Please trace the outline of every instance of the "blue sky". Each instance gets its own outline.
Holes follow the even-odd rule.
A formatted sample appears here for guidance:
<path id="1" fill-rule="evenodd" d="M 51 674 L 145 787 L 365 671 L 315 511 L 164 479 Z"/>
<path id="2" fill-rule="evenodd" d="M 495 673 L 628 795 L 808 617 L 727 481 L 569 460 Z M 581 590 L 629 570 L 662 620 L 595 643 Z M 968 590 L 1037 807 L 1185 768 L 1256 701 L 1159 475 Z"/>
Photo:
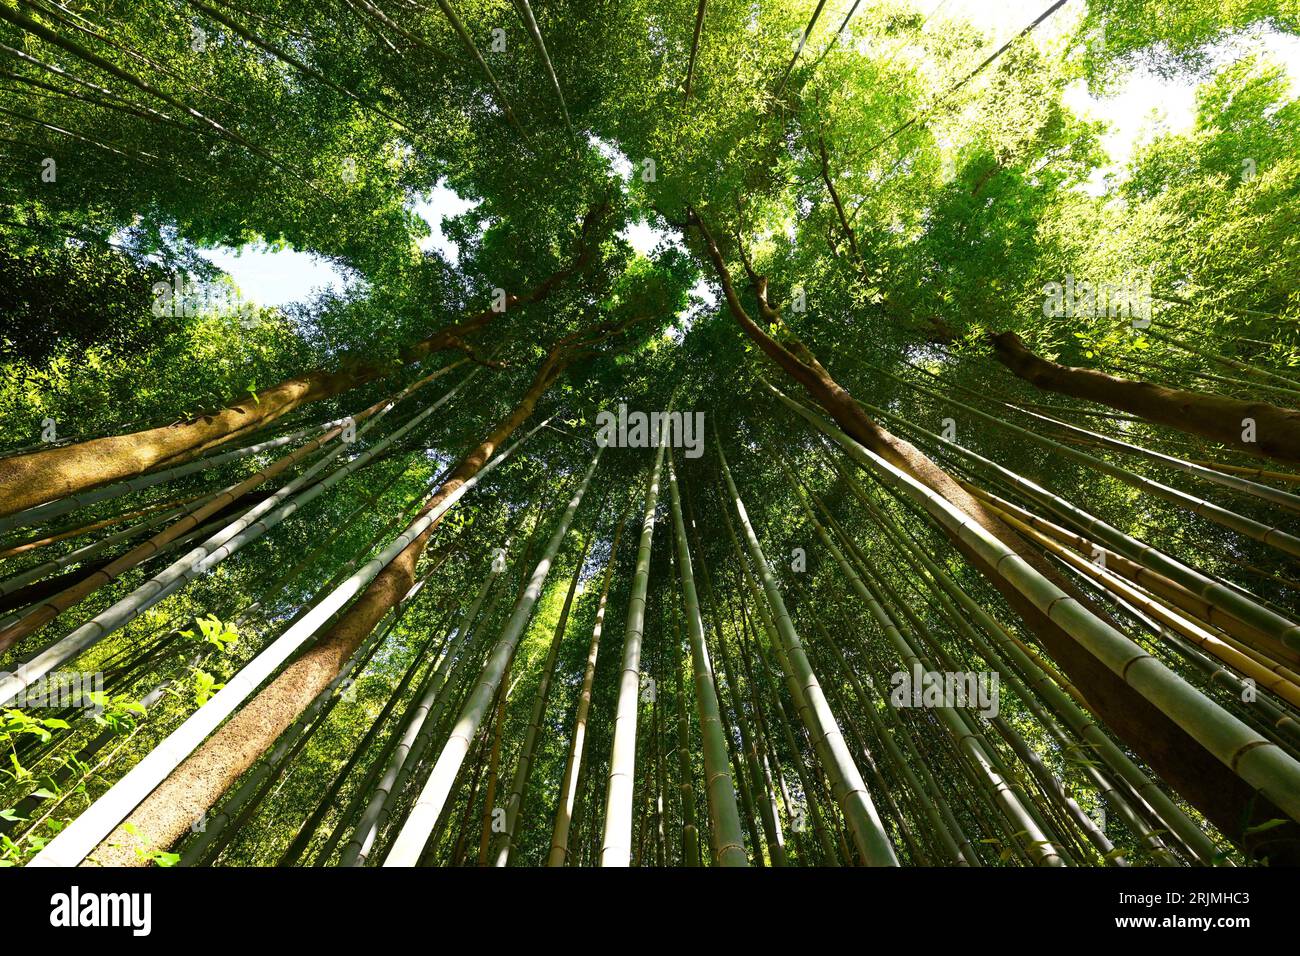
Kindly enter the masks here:
<path id="1" fill-rule="evenodd" d="M 244 298 L 262 306 L 277 306 L 310 298 L 313 293 L 324 288 L 342 289 L 345 275 L 334 264 L 311 254 L 288 249 L 274 250 L 259 246 L 246 246 L 241 249 L 222 247 L 203 250 L 203 255 L 231 276 Z"/>

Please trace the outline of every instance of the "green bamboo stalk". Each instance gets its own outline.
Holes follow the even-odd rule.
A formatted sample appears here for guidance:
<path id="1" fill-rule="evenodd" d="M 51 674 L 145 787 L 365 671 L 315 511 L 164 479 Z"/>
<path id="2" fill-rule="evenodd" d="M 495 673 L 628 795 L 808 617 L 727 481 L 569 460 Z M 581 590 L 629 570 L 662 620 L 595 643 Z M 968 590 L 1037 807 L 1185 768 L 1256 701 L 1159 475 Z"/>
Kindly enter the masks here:
<path id="1" fill-rule="evenodd" d="M 506 711 L 510 688 L 508 680 L 514 657 L 512 652 L 506 663 L 502 678 L 496 690 L 491 733 L 492 741 L 487 772 L 487 785 L 481 818 L 477 860 L 477 867 L 486 866 L 495 808 L 495 796 L 499 780 L 501 754 L 506 718 Z M 452 793 L 457 788 L 453 784 Z"/>
<path id="2" fill-rule="evenodd" d="M 723 476 L 742 531 L 772 611 L 777 632 L 794 679 L 801 687 L 805 704 L 803 715 L 823 765 L 832 782 L 832 790 L 845 816 L 859 853 L 868 864 L 897 866 L 898 862 L 882 824 L 809 662 L 736 488 L 718 436 L 714 433 Z"/>
<path id="3" fill-rule="evenodd" d="M 1108 568 L 1166 603 L 1268 655 L 1300 667 L 1300 653 L 1284 644 L 1271 635 L 1243 622 L 1185 587 L 1157 571 L 1131 560 L 1118 552 L 1105 547 L 1072 529 L 1055 523 L 992 492 L 966 481 L 959 480 L 963 487 L 1000 513 L 1006 514 L 1057 542 L 1064 543 L 1095 560 L 1103 560 Z"/>
<path id="4" fill-rule="evenodd" d="M 885 485 L 900 490 L 968 545 L 1004 579 L 1127 684 L 1164 713 L 1241 778 L 1261 792 L 1292 819 L 1300 820 L 1300 763 L 1204 695 L 1124 635 L 1093 614 L 1026 563 L 1019 556 L 937 494 L 772 387 L 781 400 L 838 444 L 859 464 L 876 474 Z"/>
<path id="5" fill-rule="evenodd" d="M 791 814 L 791 798 L 771 736 L 768 718 L 764 711 L 763 699 L 753 666 L 747 640 L 748 619 L 742 617 L 737 625 L 735 618 L 735 609 L 730 607 L 733 623 L 733 630 L 737 637 L 740 651 L 739 656 L 748 692 L 751 711 L 754 715 L 755 725 L 755 740 L 766 789 L 771 803 L 771 810 L 775 819 L 777 842 L 783 844 L 784 832 L 782 828 L 778 798 L 785 809 L 787 820 Z M 808 857 L 801 833 L 795 831 L 792 835 L 797 860 L 802 864 L 807 862 Z M 791 859 L 787 852 L 787 863 Z"/>
<path id="6" fill-rule="evenodd" d="M 970 406 L 947 394 L 929 389 L 887 372 L 890 378 L 910 387 L 914 390 L 1044 447 L 1056 454 L 1070 458 L 1133 487 L 1165 500 L 1221 526 L 1280 550 L 1294 557 L 1300 557 L 1300 538 L 1273 526 L 1242 515 L 1209 501 L 1133 472 L 1075 448 L 1061 443 Z M 863 403 L 866 408 L 877 414 L 880 410 Z"/>
<path id="7" fill-rule="evenodd" d="M 1037 706 L 1025 688 L 1029 687 L 1068 724 L 1078 741 L 1067 738 L 1059 729 L 1061 745 L 1067 753 L 1084 749 L 1135 790 L 1138 800 L 1146 802 L 1163 825 L 1194 845 L 1198 856 L 1209 863 L 1219 854 L 1217 848 L 1205 835 L 1136 764 L 1131 761 L 1079 705 L 1052 680 L 1045 670 L 1016 643 L 1002 626 L 977 603 L 926 552 L 910 534 L 866 496 L 852 476 L 840 471 L 848 479 L 850 490 L 864 503 L 880 527 L 896 540 L 907 542 L 898 550 L 906 557 L 915 559 L 917 573 L 931 585 L 937 597 L 951 608 L 950 619 L 964 632 L 983 656 L 994 663 L 1001 675 L 1011 683 L 1022 701 L 1032 708 Z M 1159 836 L 1146 826 L 1124 796 L 1085 760 L 1082 765 L 1097 787 L 1106 796 L 1160 865 L 1177 865 L 1178 859 L 1168 852 Z M 1044 713 L 1040 719 L 1049 728 L 1057 726 Z M 1009 666 L 995 648 L 1000 648 L 1016 666 Z M 960 604 L 965 617 L 948 601 Z M 978 630 L 968 623 L 970 619 L 981 625 Z M 1024 684 L 1019 684 L 1018 672 L 1024 675 Z"/>
<path id="8" fill-rule="evenodd" d="M 741 754 L 733 753 L 734 773 L 755 852 L 756 863 L 761 866 L 765 863 L 759 846 L 765 845 L 772 866 L 787 866 L 787 862 L 774 796 L 761 772 L 757 744 L 746 716 L 735 669 L 732 664 L 722 623 L 722 610 L 713 586 L 712 576 L 703 555 L 690 488 L 686 486 L 684 495 L 688 535 L 697 555 L 705 599 L 708 607 L 712 609 L 711 619 L 714 638 L 723 667 L 715 682 L 720 686 L 718 695 L 727 726 L 736 725 L 741 737 Z M 755 804 L 762 824 L 763 844 L 760 843 L 754 816 Z"/>
<path id="9" fill-rule="evenodd" d="M 665 758 L 662 741 L 663 725 L 660 708 L 661 696 L 657 692 L 652 702 L 652 732 L 654 755 L 654 804 L 653 808 L 654 830 L 655 865 L 661 868 L 666 865 L 667 853 L 665 792 L 666 788 L 666 776 L 664 766 Z M 660 619 L 655 652 L 655 673 L 663 675 L 663 660 L 664 626 Z"/>
<path id="10" fill-rule="evenodd" d="M 725 636 L 716 622 L 715 614 L 715 637 L 723 667 L 721 682 L 726 690 L 726 696 L 719 698 L 732 701 L 730 711 L 735 714 L 735 722 L 741 734 L 741 744 L 745 766 L 748 772 L 748 791 L 759 812 L 763 829 L 764 840 L 772 865 L 780 867 L 788 865 L 783 838 L 776 812 L 774 796 L 769 789 L 770 781 L 764 780 L 759 759 L 758 745 L 743 712 L 736 673 L 726 646 Z"/>
<path id="11" fill-rule="evenodd" d="M 919 659 L 917 636 L 935 654 L 946 669 L 954 671 L 959 669 L 922 619 L 882 575 L 875 571 L 852 539 L 816 495 L 808 491 L 842 546 L 847 550 L 847 557 L 866 586 L 881 607 L 889 606 L 900 611 L 906 623 L 894 617 L 895 623 Z M 1074 861 L 1062 844 L 1061 832 L 1056 832 L 1032 797 L 1017 783 L 1018 779 L 1000 753 L 974 725 L 974 720 L 959 709 L 956 714 L 959 721 L 969 727 L 974 739 L 981 745 L 990 763 L 1018 800 L 1023 811 L 1036 822 L 1042 832 L 1039 836 L 1055 846 L 1063 862 L 1073 865 Z M 1026 854 L 1039 858 L 1048 848 L 1047 844 L 1026 840 Z M 980 761 L 972 759 L 972 765 L 981 771 L 977 781 L 981 787 L 989 786 Z M 1014 826 L 1019 822 L 1009 815 L 1007 820 Z"/>
<path id="12" fill-rule="evenodd" d="M 633 577 L 625 632 L 606 797 L 606 811 L 600 860 L 600 866 L 626 867 L 630 863 L 632 833 L 638 711 L 640 687 L 640 663 L 654 523 L 665 444 L 660 440 L 649 477 L 645 495 L 645 506 Z"/>
<path id="13" fill-rule="evenodd" d="M 918 804 L 924 799 L 919 790 L 909 791 L 908 787 L 892 784 L 886 777 L 856 719 L 848 697 L 843 691 L 842 682 L 846 680 L 853 689 L 859 705 L 868 698 L 859 691 L 860 683 L 848 665 L 847 660 L 830 634 L 806 590 L 792 582 L 801 601 L 799 609 L 806 609 L 814 630 L 822 642 L 834 652 L 834 666 L 827 662 L 824 651 L 819 655 L 817 646 L 811 642 L 806 643 L 815 671 L 833 678 L 824 684 L 830 702 L 835 711 L 843 715 L 844 724 L 857 752 L 861 753 L 872 781 L 878 788 L 887 811 L 886 819 L 894 824 L 912 856 L 912 862 L 922 865 L 930 865 L 927 856 L 895 796 L 896 792 Z M 839 680 L 834 679 L 836 674 L 842 675 Z"/>
<path id="14" fill-rule="evenodd" d="M 1083 436 L 1107 447 L 1133 454 L 1194 475 L 1204 480 L 1268 502 L 1291 511 L 1300 512 L 1300 496 L 1244 478 L 1229 474 L 1183 459 L 1152 450 L 1099 433 L 1084 429 L 1053 417 L 1005 403 L 1000 403 L 1016 409 L 1023 414 L 1048 423 L 1072 434 Z"/>
<path id="15" fill-rule="evenodd" d="M 1127 867 L 1128 861 L 1116 851 L 1113 843 L 1068 793 L 1060 779 L 1056 777 L 1024 739 L 999 716 L 993 720 L 993 725 L 1030 770 L 1045 792 L 1070 818 L 1100 854 L 1104 862 Z M 1030 694 L 1019 678 L 997 654 L 981 653 L 1034 716 L 1057 740 L 1069 746 L 1071 742 L 1052 716 L 1046 712 Z M 908 562 L 916 577 L 909 579 L 915 591 L 957 631 L 968 637 L 973 633 L 970 625 L 956 613 L 955 608 L 941 591 L 931 591 L 927 596 L 917 584 L 917 580 L 926 580 L 920 564 L 913 559 Z M 943 649 L 936 644 L 933 649 L 938 653 Z M 978 652 L 980 642 L 972 641 Z"/>
<path id="16" fill-rule="evenodd" d="M 673 601 L 673 624 L 674 628 L 672 664 L 675 681 L 675 701 L 678 742 L 678 787 L 683 824 L 682 833 L 682 857 L 684 867 L 697 867 L 699 863 L 699 848 L 692 766 L 690 732 L 686 709 L 682 673 L 684 665 L 681 654 L 681 625 L 680 610 Z"/>
<path id="17" fill-rule="evenodd" d="M 1146 333 L 1158 341 L 1165 342 L 1184 352 L 1204 358 L 1229 368 L 1235 369 L 1253 377 L 1266 381 L 1280 383 L 1271 387 L 1281 391 L 1300 396 L 1300 382 L 1255 366 L 1235 360 L 1209 350 L 1199 348 L 1165 333 L 1149 328 Z"/>
<path id="18" fill-rule="evenodd" d="M 930 825 L 932 835 L 936 837 L 952 863 L 957 866 L 981 866 L 973 846 L 956 823 L 926 760 L 922 759 L 905 727 L 900 724 L 897 736 L 885 728 L 874 704 L 874 696 L 868 694 L 838 644 L 823 625 L 819 629 L 848 678 L 862 709 L 896 768 L 900 771 Z M 814 607 L 808 606 L 815 626 L 821 623 Z M 905 757 L 895 738 L 903 740 L 910 752 Z"/>
<path id="19" fill-rule="evenodd" d="M 1254 598 L 1192 568 L 1117 529 L 1086 511 L 1024 477 L 954 442 L 947 442 L 934 433 L 895 417 L 883 410 L 870 407 L 906 430 L 930 440 L 938 448 L 945 448 L 997 475 L 1040 504 L 1129 559 L 1167 576 L 1200 598 L 1220 608 L 1226 613 L 1300 651 L 1300 624 L 1272 611 Z"/>
<path id="20" fill-rule="evenodd" d="M 676 538 L 677 565 L 684 597 L 688 639 L 691 647 L 697 706 L 701 732 L 712 845 L 716 864 L 720 866 L 748 866 L 736 794 L 730 769 L 727 733 L 722 724 L 719 700 L 715 689 L 713 667 L 706 644 L 681 506 L 681 497 L 672 460 L 669 455 L 668 471 L 672 513 Z"/>
<path id="21" fill-rule="evenodd" d="M 535 693 L 529 724 L 517 760 L 515 773 L 505 807 L 505 829 L 499 837 L 494 856 L 494 866 L 509 866 L 517 847 L 517 828 L 533 763 L 533 759 L 560 648 L 567 629 L 568 620 L 590 544 L 590 539 L 581 549 L 542 668 Z"/>
<path id="22" fill-rule="evenodd" d="M 935 714 L 951 734 L 957 746 L 980 772 L 980 779 L 990 790 L 994 800 L 1017 833 L 1022 833 L 1025 850 L 1041 866 L 1061 866 L 1065 861 L 1000 771 L 998 761 L 982 735 L 958 708 L 942 706 L 933 708 Z M 925 670 L 933 669 L 919 655 L 897 624 L 830 536 L 825 527 L 817 518 L 802 489 L 788 469 L 787 476 L 809 522 L 845 576 L 907 668 L 917 663 Z"/>
<path id="23" fill-rule="evenodd" d="M 751 667 L 742 648 L 739 657 L 742 663 L 747 698 L 754 723 L 751 743 L 746 753 L 755 787 L 763 796 L 761 807 L 765 828 L 768 832 L 768 843 L 774 866 L 789 866 L 790 860 L 785 845 L 786 841 L 780 818 L 779 795 L 769 759 L 769 747 Z M 730 673 L 732 656 L 727 650 L 726 643 L 722 640 L 720 647 L 724 660 L 724 666 Z M 734 622 L 734 609 L 730 615 L 732 619 L 733 632 L 739 634 Z M 738 682 L 731 682 L 733 687 L 738 686 Z"/>
<path id="24" fill-rule="evenodd" d="M 486 762 L 482 758 L 482 752 L 487 743 L 485 729 L 481 728 L 471 749 L 469 763 L 473 767 L 469 788 L 464 799 L 455 833 L 455 839 L 448 854 L 447 863 L 451 866 L 464 866 L 468 843 L 469 825 L 473 815 Z M 447 831 L 444 840 L 450 839 L 451 833 Z"/>
<path id="25" fill-rule="evenodd" d="M 519 640 L 531 616 L 551 566 L 599 462 L 602 449 L 598 449 L 583 479 L 556 527 L 535 569 L 481 675 L 479 682 L 463 708 L 454 730 L 430 773 L 426 783 L 384 860 L 384 866 L 414 866 L 419 860 L 425 844 L 441 814 L 459 771 L 486 711 L 491 705 Z"/>
<path id="26" fill-rule="evenodd" d="M 812 775 L 804 757 L 791 720 L 781 699 L 774 671 L 760 642 L 755 638 L 752 644 L 768 696 L 775 709 L 787 748 L 791 756 L 824 861 L 828 865 L 839 864 L 840 854 L 830 839 Z M 753 578 L 732 525 L 729 510 L 724 508 L 722 512 L 735 557 L 745 588 L 739 592 L 743 625 L 750 625 L 745 595 L 748 591 L 769 647 L 780 650 L 780 639 L 760 587 Z M 788 669 L 784 669 L 787 689 L 797 713 L 801 715 L 806 711 L 799 683 L 789 677 Z"/>
<path id="27" fill-rule="evenodd" d="M 364 865 L 378 835 L 388 820 L 394 800 L 403 787 L 430 742 L 450 695 L 444 692 L 448 671 L 473 633 L 469 626 L 498 576 L 490 570 L 474 599 L 462 612 L 455 638 L 440 661 L 425 688 L 405 716 L 405 724 L 400 741 L 388 760 L 384 773 L 373 790 L 349 841 L 340 857 L 340 866 Z"/>
<path id="28" fill-rule="evenodd" d="M 618 520 L 604 575 L 576 713 L 572 738 L 565 765 L 553 828 L 551 848 L 547 860 L 547 866 L 564 866 L 569 860 L 569 836 L 578 788 L 578 777 L 584 757 L 588 717 L 590 711 L 597 658 L 611 583 L 616 566 L 618 548 L 631 506 L 630 502 Z"/>

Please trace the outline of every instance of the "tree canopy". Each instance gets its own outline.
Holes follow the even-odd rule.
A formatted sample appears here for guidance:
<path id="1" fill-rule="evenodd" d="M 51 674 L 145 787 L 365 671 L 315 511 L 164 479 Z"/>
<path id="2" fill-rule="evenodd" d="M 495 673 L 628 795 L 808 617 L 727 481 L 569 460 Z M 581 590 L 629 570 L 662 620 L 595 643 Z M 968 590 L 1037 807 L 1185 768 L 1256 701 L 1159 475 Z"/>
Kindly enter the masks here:
<path id="1" fill-rule="evenodd" d="M 0 718 L 10 754 L 0 782 L 0 859 L 5 865 L 1028 866 L 1275 865 L 1300 861 L 1300 81 L 1275 51 L 1298 48 L 1295 0 L 1042 2 L 998 28 L 905 0 L 552 0 L 132 0 L 0 0 Z M 287 305 L 251 301 L 209 255 L 228 248 L 312 254 L 341 280 Z M 1195 87 L 1192 122 L 1153 131 L 1116 162 L 1100 110 L 1136 79 Z"/>

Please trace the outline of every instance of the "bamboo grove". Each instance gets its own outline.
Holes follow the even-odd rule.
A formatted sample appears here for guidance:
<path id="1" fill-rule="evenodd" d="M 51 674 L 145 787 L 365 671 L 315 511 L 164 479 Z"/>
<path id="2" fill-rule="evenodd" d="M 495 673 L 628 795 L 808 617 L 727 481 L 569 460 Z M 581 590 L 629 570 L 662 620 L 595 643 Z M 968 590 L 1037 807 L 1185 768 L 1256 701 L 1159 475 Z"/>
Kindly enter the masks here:
<path id="1" fill-rule="evenodd" d="M 905 0 L 556 0 L 101 0 L 0 0 L 0 731 L 0 862 L 9 866 L 1256 866 L 1300 863 L 1300 83 L 1273 54 L 1296 48 L 1300 10 L 1292 3 L 1062 1 L 1016 14 L 999 31 Z M 1139 75 L 1195 89 L 1191 125 L 1146 136 L 1119 165 L 1079 97 L 1102 102 Z M 327 261 L 344 280 L 287 306 L 250 305 L 204 251 L 258 244 Z M 418 209 L 431 194 L 458 198 L 436 235 Z"/>

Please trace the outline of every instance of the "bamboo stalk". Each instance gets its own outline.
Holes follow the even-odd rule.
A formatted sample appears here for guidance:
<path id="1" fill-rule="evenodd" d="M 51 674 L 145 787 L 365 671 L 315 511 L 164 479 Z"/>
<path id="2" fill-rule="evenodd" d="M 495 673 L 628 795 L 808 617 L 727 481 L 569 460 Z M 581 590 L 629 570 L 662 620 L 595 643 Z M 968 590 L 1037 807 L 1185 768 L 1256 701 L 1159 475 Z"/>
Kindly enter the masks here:
<path id="1" fill-rule="evenodd" d="M 742 532 L 764 589 L 792 680 L 800 688 L 804 701 L 801 711 L 825 769 L 831 777 L 832 789 L 849 825 L 858 851 L 869 865 L 897 866 L 898 862 L 882 824 L 809 662 L 735 486 L 719 438 L 715 436 L 723 477 Z"/>
<path id="2" fill-rule="evenodd" d="M 677 564 L 685 607 L 688 640 L 691 648 L 696 698 L 702 738 L 706 788 L 714 859 L 719 866 L 749 866 L 749 861 L 746 853 L 735 789 L 730 768 L 727 734 L 722 724 L 719 699 L 715 687 L 713 666 L 706 643 L 681 505 L 681 498 L 671 454 L 668 465 L 671 506 L 676 539 Z"/>
<path id="3" fill-rule="evenodd" d="M 425 784 L 401 829 L 393 842 L 383 863 L 384 867 L 415 866 L 442 811 L 484 715 L 505 675 L 506 670 L 538 599 L 552 564 L 599 462 L 603 449 L 599 449 L 547 544 L 542 556 L 488 660 L 470 697 L 462 709 L 453 732 L 436 761 Z"/>
<path id="4" fill-rule="evenodd" d="M 629 866 L 631 853 L 634 778 L 640 684 L 640 661 L 654 524 L 665 444 L 660 441 L 648 479 L 645 495 L 645 506 L 633 577 L 625 631 L 606 796 L 604 832 L 600 855 L 600 866 Z"/>
<path id="5" fill-rule="evenodd" d="M 604 574 L 574 722 L 574 729 L 563 772 L 547 866 L 565 866 L 570 858 L 569 839 L 578 787 L 578 776 L 584 756 L 588 718 L 590 711 L 597 659 L 609 592 L 615 570 L 619 544 L 631 506 L 630 501 L 618 519 Z"/>
<path id="6" fill-rule="evenodd" d="M 62 831 L 27 865 L 42 866 L 71 866 L 81 862 L 103 839 L 241 704 L 267 678 L 330 619 L 352 596 L 358 593 L 413 541 L 451 508 L 544 425 L 543 421 L 489 462 L 409 526 L 406 530 L 249 663 L 198 711 L 193 714 L 72 823 Z"/>
<path id="7" fill-rule="evenodd" d="M 1145 651 L 1059 589 L 981 527 L 974 525 L 941 497 L 773 388 L 773 392 L 805 419 L 842 445 L 851 458 L 880 477 L 882 482 L 903 492 L 970 546 L 1027 599 L 1079 641 L 1081 645 L 1144 698 L 1153 704 L 1242 779 L 1257 789 L 1291 818 L 1300 821 L 1300 763 L 1234 716 L 1226 712 Z"/>

